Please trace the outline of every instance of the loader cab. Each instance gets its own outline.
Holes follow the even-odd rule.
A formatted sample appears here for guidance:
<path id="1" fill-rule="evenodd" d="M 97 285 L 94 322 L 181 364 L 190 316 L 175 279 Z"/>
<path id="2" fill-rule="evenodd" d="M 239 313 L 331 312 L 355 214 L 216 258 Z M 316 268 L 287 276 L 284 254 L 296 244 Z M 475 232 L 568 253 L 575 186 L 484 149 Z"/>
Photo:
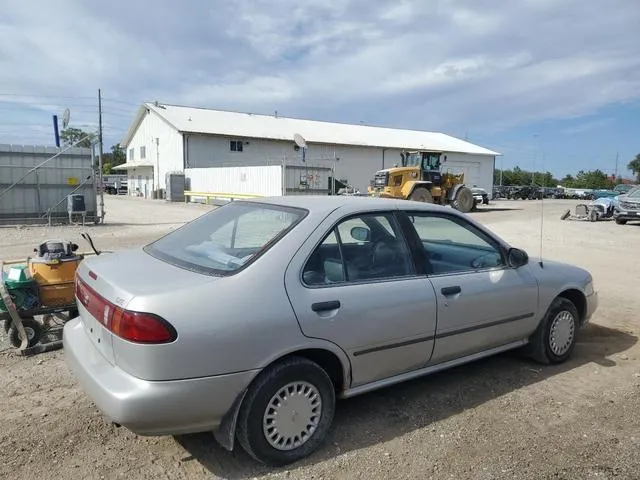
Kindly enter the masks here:
<path id="1" fill-rule="evenodd" d="M 441 186 L 443 181 L 441 172 L 440 171 L 441 164 L 440 159 L 442 154 L 437 152 L 431 152 L 420 151 L 416 152 L 401 152 L 402 162 L 403 167 L 414 167 L 419 168 L 420 172 L 421 180 L 430 182 L 435 186 Z"/>

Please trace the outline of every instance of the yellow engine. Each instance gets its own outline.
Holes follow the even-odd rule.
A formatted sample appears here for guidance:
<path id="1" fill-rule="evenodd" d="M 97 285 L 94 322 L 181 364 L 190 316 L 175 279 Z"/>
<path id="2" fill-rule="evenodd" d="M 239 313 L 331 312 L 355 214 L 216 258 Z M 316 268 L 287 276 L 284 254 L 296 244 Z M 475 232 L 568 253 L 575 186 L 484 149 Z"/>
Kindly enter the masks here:
<path id="1" fill-rule="evenodd" d="M 49 240 L 35 249 L 36 256 L 28 259 L 29 272 L 39 287 L 39 298 L 42 306 L 54 307 L 72 304 L 75 300 L 75 276 L 76 270 L 83 257 L 75 253 L 78 247 L 76 244 L 60 240 Z"/>

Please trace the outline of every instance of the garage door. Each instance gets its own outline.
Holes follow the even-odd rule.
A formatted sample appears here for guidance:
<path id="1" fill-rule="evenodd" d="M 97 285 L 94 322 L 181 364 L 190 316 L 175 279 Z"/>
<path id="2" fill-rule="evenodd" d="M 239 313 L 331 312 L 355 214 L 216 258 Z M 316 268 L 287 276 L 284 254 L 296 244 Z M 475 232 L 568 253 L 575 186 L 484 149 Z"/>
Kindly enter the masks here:
<path id="1" fill-rule="evenodd" d="M 481 171 L 479 162 L 448 162 L 443 165 L 443 171 L 457 174 L 460 173 L 464 173 L 464 183 L 470 186 L 475 185 L 480 185 L 482 182 L 480 171 Z"/>

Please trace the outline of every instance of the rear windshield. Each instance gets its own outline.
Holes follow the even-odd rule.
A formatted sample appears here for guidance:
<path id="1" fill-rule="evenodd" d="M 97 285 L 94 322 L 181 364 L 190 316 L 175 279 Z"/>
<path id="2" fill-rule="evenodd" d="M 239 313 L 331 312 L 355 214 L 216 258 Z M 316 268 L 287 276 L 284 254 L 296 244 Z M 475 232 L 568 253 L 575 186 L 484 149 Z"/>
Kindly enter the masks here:
<path id="1" fill-rule="evenodd" d="M 228 275 L 245 267 L 274 244 L 306 216 L 306 210 L 264 204 L 260 203 L 235 201 L 204 215 L 145 247 L 145 251 L 157 258 L 176 265 L 203 273 L 221 275 Z"/>

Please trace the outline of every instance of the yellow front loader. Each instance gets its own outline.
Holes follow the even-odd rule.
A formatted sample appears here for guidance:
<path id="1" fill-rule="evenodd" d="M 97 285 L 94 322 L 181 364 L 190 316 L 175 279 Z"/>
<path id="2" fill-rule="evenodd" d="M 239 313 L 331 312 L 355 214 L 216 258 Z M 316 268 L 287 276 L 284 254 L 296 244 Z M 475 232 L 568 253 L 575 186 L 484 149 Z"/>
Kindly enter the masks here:
<path id="1" fill-rule="evenodd" d="M 442 173 L 440 159 L 443 154 L 438 152 L 422 151 L 402 152 L 402 165 L 377 171 L 368 190 L 369 195 L 388 198 L 395 198 L 445 205 L 449 205 L 466 214 L 475 208 L 475 201 L 471 190 L 464 185 L 464 174 Z"/>

